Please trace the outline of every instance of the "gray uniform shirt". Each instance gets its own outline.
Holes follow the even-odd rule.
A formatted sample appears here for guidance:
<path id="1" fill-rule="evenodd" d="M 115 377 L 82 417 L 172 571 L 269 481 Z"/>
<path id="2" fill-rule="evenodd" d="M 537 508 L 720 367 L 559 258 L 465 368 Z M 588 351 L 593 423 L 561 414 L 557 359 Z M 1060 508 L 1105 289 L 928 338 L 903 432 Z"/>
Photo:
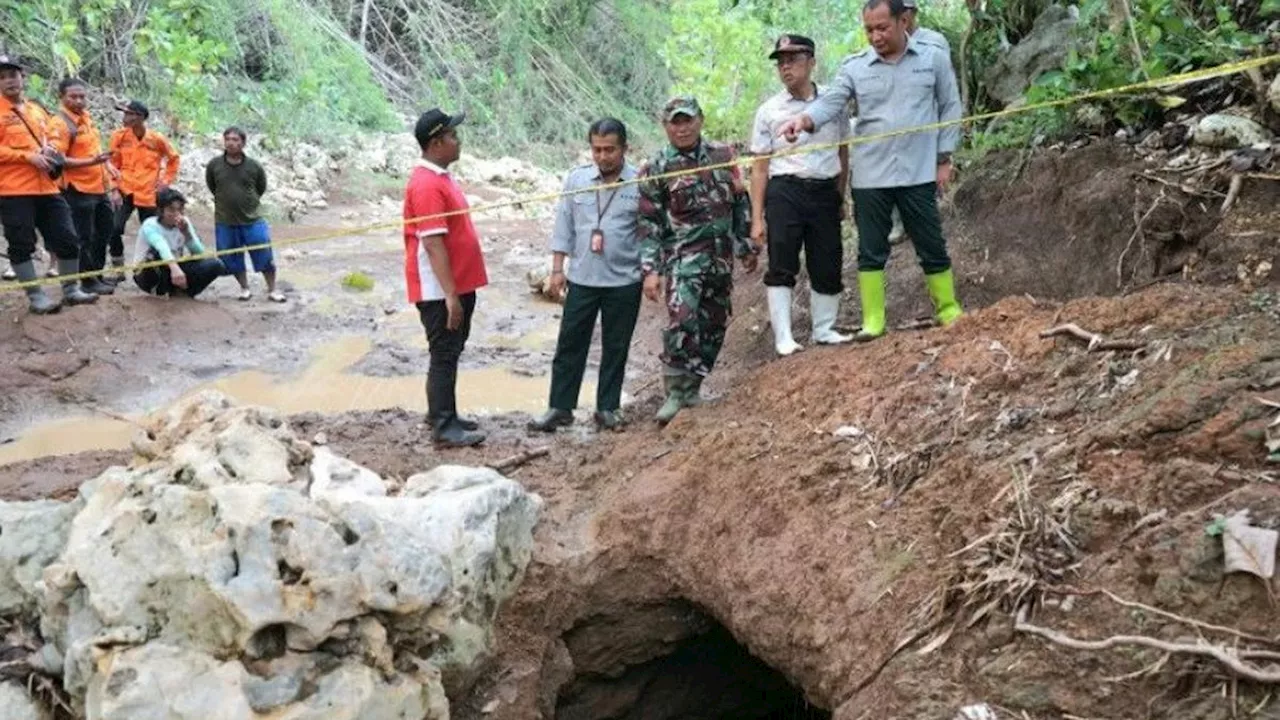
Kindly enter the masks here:
<path id="1" fill-rule="evenodd" d="M 917 26 L 915 32 L 911 35 L 912 39 L 921 44 L 932 45 L 940 48 L 946 52 L 949 58 L 951 50 L 947 38 L 940 32 L 927 28 Z"/>
<path id="2" fill-rule="evenodd" d="M 837 76 L 807 112 L 817 128 L 841 117 L 845 102 L 855 99 L 857 118 L 855 136 L 862 137 L 960 119 L 962 111 L 957 83 L 948 54 L 934 46 L 921 43 L 911 37 L 904 54 L 894 63 L 886 62 L 871 47 L 844 60 Z M 935 182 L 938 153 L 954 153 L 962 135 L 958 124 L 943 129 L 912 133 L 854 144 L 851 149 L 851 187 L 864 189 L 912 186 Z"/>
<path id="3" fill-rule="evenodd" d="M 641 269 L 637 231 L 638 206 L 640 197 L 638 185 L 632 184 L 619 188 L 567 195 L 560 199 L 557 208 L 555 225 L 550 245 L 553 252 L 565 253 L 569 258 L 569 266 L 566 272 L 567 279 L 574 284 L 595 287 L 618 287 L 641 282 Z M 593 163 L 570 170 L 564 186 L 565 192 L 599 185 L 603 182 L 598 169 Z M 591 252 L 591 234 L 598 226 L 604 233 L 604 253 Z M 619 180 L 634 179 L 638 170 L 629 163 L 625 163 Z"/>

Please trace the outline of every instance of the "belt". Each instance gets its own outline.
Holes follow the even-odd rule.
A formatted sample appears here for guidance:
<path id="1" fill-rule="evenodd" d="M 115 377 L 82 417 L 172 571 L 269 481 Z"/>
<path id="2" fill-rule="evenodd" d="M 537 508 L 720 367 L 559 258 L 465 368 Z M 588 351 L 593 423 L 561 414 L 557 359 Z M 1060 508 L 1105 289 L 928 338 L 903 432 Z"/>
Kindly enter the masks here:
<path id="1" fill-rule="evenodd" d="M 793 175 L 779 175 L 768 178 L 771 181 L 785 181 L 798 184 L 817 186 L 822 185 L 824 186 L 837 182 L 837 177 L 823 178 L 805 178 Z"/>

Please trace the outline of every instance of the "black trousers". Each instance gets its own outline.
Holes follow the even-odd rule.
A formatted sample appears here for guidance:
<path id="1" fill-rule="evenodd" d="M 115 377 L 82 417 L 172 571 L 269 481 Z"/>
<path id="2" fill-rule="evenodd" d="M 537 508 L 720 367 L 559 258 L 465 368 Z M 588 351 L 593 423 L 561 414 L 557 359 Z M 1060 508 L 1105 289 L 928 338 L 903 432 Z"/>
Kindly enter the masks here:
<path id="1" fill-rule="evenodd" d="M 122 199 L 122 205 L 115 211 L 114 230 L 110 239 L 109 248 L 111 257 L 116 258 L 123 257 L 124 253 L 123 237 L 130 217 L 136 208 L 139 224 L 156 215 L 158 210 L 154 207 L 135 207 L 132 195 L 124 195 Z"/>
<path id="2" fill-rule="evenodd" d="M 80 271 L 100 270 L 105 267 L 107 247 L 115 227 L 114 211 L 106 194 L 85 194 L 70 186 L 63 193 L 70 207 L 73 221 L 79 241 L 80 253 Z"/>
<path id="3" fill-rule="evenodd" d="M 430 359 L 426 387 L 428 406 L 428 415 L 435 423 L 437 428 L 442 427 L 441 421 L 457 415 L 456 388 L 458 363 L 470 334 L 472 319 L 476 303 L 476 294 L 472 292 L 459 296 L 463 311 L 463 321 L 455 331 L 447 328 L 448 311 L 444 300 L 425 301 L 416 303 L 428 342 Z"/>
<path id="4" fill-rule="evenodd" d="M 841 239 L 840 195 L 836 180 L 809 180 L 788 176 L 769 178 L 766 193 L 765 213 L 767 228 L 768 268 L 764 276 L 764 285 L 794 287 L 800 268 L 800 254 L 803 250 L 812 289 L 819 294 L 832 295 L 843 292 L 842 272 L 843 250 Z"/>
<path id="5" fill-rule="evenodd" d="M 11 264 L 16 265 L 30 261 L 36 248 L 38 230 L 47 250 L 59 259 L 68 260 L 78 259 L 79 253 L 79 239 L 72 219 L 71 210 L 65 198 L 61 194 L 32 196 L 10 196 L 0 197 L 0 220 L 8 246 L 8 254 Z"/>
<path id="6" fill-rule="evenodd" d="M 597 316 L 600 316 L 602 351 L 596 402 L 596 411 L 614 411 L 620 408 L 622 390 L 631 341 L 641 306 L 642 283 L 618 287 L 593 287 L 569 283 L 553 364 L 549 407 L 560 410 L 576 409 Z"/>
<path id="7" fill-rule="evenodd" d="M 876 189 L 853 189 L 855 220 L 859 236 L 858 264 L 860 270 L 884 270 L 890 255 L 889 235 L 892 228 L 892 210 L 895 205 L 899 210 L 905 231 L 911 238 L 920 264 L 925 274 L 933 274 L 950 269 L 951 263 L 943 235 L 940 215 L 937 203 L 936 182 L 922 185 Z"/>
<path id="8" fill-rule="evenodd" d="M 221 261 L 215 258 L 204 258 L 195 260 L 179 261 L 179 266 L 186 278 L 188 286 L 184 289 L 176 287 L 172 282 L 170 269 L 166 266 L 147 268 L 134 274 L 134 280 L 138 287 L 148 294 L 163 295 L 186 295 L 193 298 L 197 296 L 219 277 L 226 275 L 226 270 Z M 152 261 L 156 258 L 149 255 L 146 261 Z"/>

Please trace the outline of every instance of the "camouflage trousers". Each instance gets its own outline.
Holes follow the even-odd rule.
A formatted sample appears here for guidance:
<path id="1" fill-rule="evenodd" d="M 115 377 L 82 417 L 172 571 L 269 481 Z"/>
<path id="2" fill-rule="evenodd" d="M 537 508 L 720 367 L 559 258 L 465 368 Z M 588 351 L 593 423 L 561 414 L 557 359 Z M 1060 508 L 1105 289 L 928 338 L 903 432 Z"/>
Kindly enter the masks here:
<path id="1" fill-rule="evenodd" d="M 705 377 L 711 373 L 725 340 L 726 330 L 732 311 L 731 300 L 732 286 L 732 261 L 718 258 L 708 254 L 698 254 L 673 259 L 665 274 L 665 296 L 669 321 L 663 333 L 664 350 L 660 358 L 670 372 Z"/>

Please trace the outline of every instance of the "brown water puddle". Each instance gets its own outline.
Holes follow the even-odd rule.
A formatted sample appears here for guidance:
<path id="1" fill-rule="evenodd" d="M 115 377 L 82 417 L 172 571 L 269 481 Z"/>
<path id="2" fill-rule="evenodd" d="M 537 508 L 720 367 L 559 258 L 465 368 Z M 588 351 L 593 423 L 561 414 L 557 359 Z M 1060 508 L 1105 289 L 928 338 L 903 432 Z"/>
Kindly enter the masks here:
<path id="1" fill-rule="evenodd" d="M 286 380 L 258 371 L 243 372 L 193 388 L 191 394 L 208 389 L 219 390 L 240 403 L 267 406 L 288 414 L 305 412 L 336 413 L 397 408 L 426 413 L 425 376 L 379 377 L 349 374 L 344 371 L 370 352 L 372 345 L 370 338 L 357 336 L 326 344 L 315 353 L 315 359 L 300 376 Z M 13 442 L 0 447 L 0 465 L 47 456 L 69 454 L 92 450 L 127 449 L 136 426 L 115 418 L 82 417 L 43 423 L 30 429 Z M 459 405 L 469 414 L 512 412 L 540 412 L 546 408 L 550 376 L 525 377 L 497 367 L 459 372 L 457 393 Z M 584 382 L 581 394 L 584 408 L 594 399 L 594 383 Z"/>

